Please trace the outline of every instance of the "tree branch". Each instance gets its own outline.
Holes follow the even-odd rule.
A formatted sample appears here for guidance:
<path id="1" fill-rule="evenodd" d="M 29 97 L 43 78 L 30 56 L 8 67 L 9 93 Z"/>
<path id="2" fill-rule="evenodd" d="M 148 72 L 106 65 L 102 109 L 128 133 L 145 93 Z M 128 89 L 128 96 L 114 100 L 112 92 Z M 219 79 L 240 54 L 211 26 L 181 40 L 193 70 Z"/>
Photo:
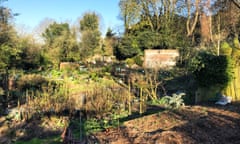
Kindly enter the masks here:
<path id="1" fill-rule="evenodd" d="M 232 1 L 240 10 L 240 0 L 232 0 Z"/>

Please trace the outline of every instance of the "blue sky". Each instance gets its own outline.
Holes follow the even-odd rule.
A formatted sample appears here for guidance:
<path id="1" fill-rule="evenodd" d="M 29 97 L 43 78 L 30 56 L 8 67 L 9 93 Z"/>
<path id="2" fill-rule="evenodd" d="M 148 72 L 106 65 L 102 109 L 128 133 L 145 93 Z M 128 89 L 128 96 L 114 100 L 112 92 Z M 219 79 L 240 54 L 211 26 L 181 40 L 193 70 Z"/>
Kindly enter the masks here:
<path id="1" fill-rule="evenodd" d="M 109 26 L 114 29 L 121 27 L 122 21 L 118 17 L 119 13 L 119 9 L 118 4 L 119 0 L 9 0 L 4 4 L 8 7 L 15 13 L 20 13 L 20 15 L 15 18 L 14 22 L 17 26 L 22 25 L 32 30 L 39 25 L 39 24 L 43 19 L 48 18 L 54 19 L 58 22 L 66 22 L 76 23 L 78 18 L 79 18 L 86 12 L 93 11 L 101 16 L 101 30 L 103 34 Z"/>

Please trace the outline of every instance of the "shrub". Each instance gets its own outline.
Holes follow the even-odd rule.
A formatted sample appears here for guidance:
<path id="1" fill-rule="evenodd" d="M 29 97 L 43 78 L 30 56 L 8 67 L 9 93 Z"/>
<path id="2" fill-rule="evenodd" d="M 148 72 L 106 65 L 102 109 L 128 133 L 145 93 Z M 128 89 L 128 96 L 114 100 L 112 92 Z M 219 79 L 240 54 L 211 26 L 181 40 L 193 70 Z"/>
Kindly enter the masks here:
<path id="1" fill-rule="evenodd" d="M 24 75 L 17 80 L 17 88 L 22 91 L 24 91 L 28 89 L 41 89 L 42 86 L 47 84 L 48 82 L 44 77 L 38 74 L 26 74 L 28 75 Z"/>
<path id="2" fill-rule="evenodd" d="M 144 65 L 143 64 L 143 60 L 141 55 L 138 55 L 133 58 L 135 63 L 140 66 Z"/>
<path id="3" fill-rule="evenodd" d="M 232 52 L 232 48 L 231 47 L 227 42 L 223 42 L 221 45 L 220 52 L 221 55 L 225 55 L 230 56 Z"/>
<path id="4" fill-rule="evenodd" d="M 126 61 L 127 65 L 131 66 L 130 67 L 134 64 L 135 64 L 135 62 L 133 58 L 127 58 Z"/>
<path id="5" fill-rule="evenodd" d="M 232 51 L 232 57 L 235 62 L 235 64 L 239 65 L 240 61 L 240 43 L 238 39 L 239 38 L 234 38 L 234 39 L 233 43 L 234 47 Z"/>
<path id="6" fill-rule="evenodd" d="M 128 58 L 126 59 L 126 63 L 130 66 L 134 65 L 135 64 L 140 65 L 138 66 L 142 66 L 143 62 L 142 57 L 141 55 L 137 55 L 132 58 Z"/>
<path id="7" fill-rule="evenodd" d="M 200 87 L 206 87 L 217 86 L 223 88 L 227 86 L 228 84 L 232 79 L 233 69 L 233 65 L 232 60 L 229 56 L 223 55 L 217 56 L 203 52 L 202 52 L 198 54 L 192 62 L 192 67 L 193 73 Z"/>

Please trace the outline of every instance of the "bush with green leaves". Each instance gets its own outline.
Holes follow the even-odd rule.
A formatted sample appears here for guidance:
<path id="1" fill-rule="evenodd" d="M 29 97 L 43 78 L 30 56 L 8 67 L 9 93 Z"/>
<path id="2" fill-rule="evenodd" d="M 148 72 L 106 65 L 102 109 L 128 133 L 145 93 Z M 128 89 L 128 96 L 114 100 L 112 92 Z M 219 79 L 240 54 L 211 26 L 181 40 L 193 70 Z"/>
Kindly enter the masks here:
<path id="1" fill-rule="evenodd" d="M 202 87 L 207 87 L 216 86 L 222 88 L 226 87 L 231 80 L 232 80 L 233 72 L 233 63 L 231 57 L 226 55 L 222 55 L 218 56 L 208 53 L 204 52 L 200 52 L 192 61 L 191 65 L 191 69 L 199 86 Z"/>
<path id="2" fill-rule="evenodd" d="M 128 58 L 131 58 L 139 54 L 141 51 L 139 47 L 138 42 L 134 36 L 124 36 L 119 42 L 114 49 L 114 55 L 115 55 L 117 59 L 122 60 L 124 60 Z"/>
<path id="3" fill-rule="evenodd" d="M 135 62 L 133 58 L 127 58 L 125 61 L 127 65 L 131 66 L 135 64 Z"/>
<path id="4" fill-rule="evenodd" d="M 133 58 L 136 64 L 140 66 L 144 65 L 143 64 L 143 60 L 142 57 L 144 57 L 140 54 L 139 54 Z"/>
<path id="5" fill-rule="evenodd" d="M 230 56 L 232 52 L 232 50 L 231 46 L 228 42 L 224 41 L 221 45 L 220 53 L 221 55 L 225 55 Z"/>

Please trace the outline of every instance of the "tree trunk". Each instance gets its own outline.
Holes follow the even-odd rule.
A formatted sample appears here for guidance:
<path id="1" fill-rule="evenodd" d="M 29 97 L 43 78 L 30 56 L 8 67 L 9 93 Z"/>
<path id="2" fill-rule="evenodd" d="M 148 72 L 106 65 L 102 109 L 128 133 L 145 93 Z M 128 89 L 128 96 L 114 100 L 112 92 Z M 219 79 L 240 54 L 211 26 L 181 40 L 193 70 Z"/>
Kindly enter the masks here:
<path id="1" fill-rule="evenodd" d="M 190 37 L 193 35 L 193 31 L 194 31 L 198 20 L 199 14 L 199 0 L 196 0 L 195 3 L 195 7 L 196 9 L 194 18 L 192 24 L 191 22 L 191 18 L 192 20 L 191 15 L 191 0 L 187 0 L 186 3 L 187 1 L 188 16 L 186 24 L 187 32 L 187 36 Z"/>
<path id="2" fill-rule="evenodd" d="M 240 10 L 240 0 L 232 0 L 232 1 Z"/>

